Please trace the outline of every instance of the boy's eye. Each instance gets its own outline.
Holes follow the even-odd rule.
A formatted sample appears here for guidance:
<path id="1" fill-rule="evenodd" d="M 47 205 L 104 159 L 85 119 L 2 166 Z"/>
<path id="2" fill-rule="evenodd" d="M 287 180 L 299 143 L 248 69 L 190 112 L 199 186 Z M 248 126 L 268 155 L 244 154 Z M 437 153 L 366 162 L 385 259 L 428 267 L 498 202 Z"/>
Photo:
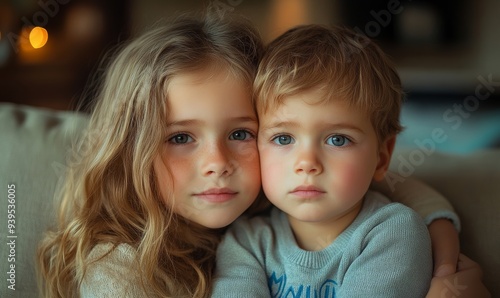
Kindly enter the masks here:
<path id="1" fill-rule="evenodd" d="M 242 141 L 247 140 L 251 138 L 253 138 L 253 134 L 248 131 L 244 130 L 237 130 L 232 133 L 229 138 L 231 140 L 235 140 Z"/>
<path id="2" fill-rule="evenodd" d="M 328 145 L 337 146 L 339 147 L 344 146 L 350 143 L 350 140 L 347 138 L 343 136 L 339 135 L 335 135 L 328 137 L 327 142 Z"/>
<path id="3" fill-rule="evenodd" d="M 275 137 L 271 140 L 276 144 L 281 145 L 288 145 L 292 143 L 293 142 L 293 138 L 291 136 L 287 135 L 280 135 Z"/>
<path id="4" fill-rule="evenodd" d="M 181 134 L 177 134 L 172 137 L 167 141 L 174 144 L 185 144 L 193 141 L 192 136 L 191 138 L 188 134 L 182 133 Z"/>

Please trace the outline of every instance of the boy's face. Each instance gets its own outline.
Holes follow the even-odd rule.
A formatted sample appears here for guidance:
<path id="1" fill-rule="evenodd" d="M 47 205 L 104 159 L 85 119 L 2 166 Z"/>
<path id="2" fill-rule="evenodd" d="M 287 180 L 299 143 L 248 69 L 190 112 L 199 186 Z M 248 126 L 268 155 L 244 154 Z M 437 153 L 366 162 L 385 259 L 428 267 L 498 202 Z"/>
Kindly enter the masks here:
<path id="1" fill-rule="evenodd" d="M 159 156 L 155 159 L 154 166 L 160 189 L 166 203 L 177 213 L 197 223 L 210 228 L 220 228 L 228 225 L 246 210 L 256 198 L 260 190 L 260 172 L 256 138 L 258 127 L 257 118 L 252 105 L 250 95 L 245 85 L 226 73 L 217 74 L 207 73 L 184 74 L 173 78 L 168 88 L 168 118 L 166 130 L 166 138 Z"/>
<path id="2" fill-rule="evenodd" d="M 309 222 L 331 222 L 351 213 L 357 214 L 363 198 L 373 178 L 379 179 L 383 178 L 388 161 L 387 156 L 381 156 L 387 150 L 380 150 L 375 131 L 367 115 L 358 109 L 350 107 L 342 101 L 333 99 L 326 103 L 317 103 L 322 93 L 312 90 L 284 98 L 284 103 L 276 110 L 259 116 L 260 124 L 258 142 L 261 164 L 262 183 L 265 194 L 273 204 L 289 215 L 290 221 Z"/>

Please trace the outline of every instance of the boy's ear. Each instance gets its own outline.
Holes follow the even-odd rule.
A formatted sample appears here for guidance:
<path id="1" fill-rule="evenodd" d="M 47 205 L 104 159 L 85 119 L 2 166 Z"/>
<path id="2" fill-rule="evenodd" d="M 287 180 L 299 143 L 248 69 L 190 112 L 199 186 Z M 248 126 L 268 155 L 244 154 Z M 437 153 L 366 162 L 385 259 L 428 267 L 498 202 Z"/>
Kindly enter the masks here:
<path id="1" fill-rule="evenodd" d="M 378 162 L 373 178 L 376 181 L 381 181 L 384 177 L 388 169 L 392 155 L 396 140 L 396 135 L 388 137 L 388 138 L 380 144 L 379 149 L 378 158 Z"/>

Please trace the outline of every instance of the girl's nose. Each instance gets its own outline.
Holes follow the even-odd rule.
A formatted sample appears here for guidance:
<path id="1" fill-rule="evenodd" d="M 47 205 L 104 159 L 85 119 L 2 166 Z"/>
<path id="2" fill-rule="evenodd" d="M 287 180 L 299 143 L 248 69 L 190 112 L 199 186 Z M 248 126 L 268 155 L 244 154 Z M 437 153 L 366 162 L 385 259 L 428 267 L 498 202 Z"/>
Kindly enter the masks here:
<path id="1" fill-rule="evenodd" d="M 228 150 L 227 145 L 218 142 L 210 145 L 209 144 L 210 148 L 203 154 L 207 155 L 204 158 L 205 162 L 204 162 L 202 171 L 205 176 L 214 176 L 219 177 L 224 176 L 228 176 L 232 174 L 234 170 L 234 163 L 231 158 L 230 150 Z"/>

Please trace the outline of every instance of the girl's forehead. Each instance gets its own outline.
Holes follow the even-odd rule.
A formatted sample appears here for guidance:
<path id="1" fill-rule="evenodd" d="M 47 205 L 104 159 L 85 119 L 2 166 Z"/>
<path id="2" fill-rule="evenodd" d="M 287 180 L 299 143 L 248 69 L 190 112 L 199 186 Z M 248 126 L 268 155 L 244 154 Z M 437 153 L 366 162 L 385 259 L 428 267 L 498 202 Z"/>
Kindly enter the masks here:
<path id="1" fill-rule="evenodd" d="M 167 89 L 167 96 L 170 92 L 175 87 L 185 86 L 183 87 L 189 88 L 189 86 L 196 86 L 204 84 L 208 84 L 212 82 L 217 81 L 223 84 L 237 84 L 244 88 L 249 90 L 250 93 L 251 84 L 248 80 L 244 79 L 243 76 L 238 74 L 234 71 L 226 67 L 222 67 L 205 67 L 200 69 L 196 69 L 191 71 L 180 73 L 172 77 L 168 84 Z"/>
<path id="2" fill-rule="evenodd" d="M 169 90 L 167 96 L 167 109 L 168 121 L 179 121 L 179 119 L 210 119 L 216 117 L 249 117 L 255 114 L 251 99 L 251 90 L 243 83 L 241 79 L 226 72 L 211 73 L 205 72 L 195 72 L 176 76 L 170 81 Z"/>

